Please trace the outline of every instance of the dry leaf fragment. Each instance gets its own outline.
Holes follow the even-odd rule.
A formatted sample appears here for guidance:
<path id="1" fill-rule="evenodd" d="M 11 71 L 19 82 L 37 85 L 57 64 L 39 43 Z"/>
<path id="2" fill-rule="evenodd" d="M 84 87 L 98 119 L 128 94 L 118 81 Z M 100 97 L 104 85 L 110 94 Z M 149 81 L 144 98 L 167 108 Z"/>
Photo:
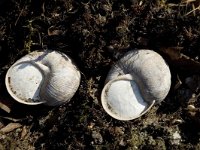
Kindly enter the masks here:
<path id="1" fill-rule="evenodd" d="M 4 127 L 4 125 L 2 121 L 0 119 L 0 129 Z"/>
<path id="2" fill-rule="evenodd" d="M 8 113 L 12 112 L 11 111 L 11 109 L 6 105 L 1 102 L 0 103 L 0 108 Z"/>
<path id="3" fill-rule="evenodd" d="M 160 49 L 160 50 L 169 56 L 171 60 L 177 60 L 181 58 L 181 49 L 182 51 L 183 47 L 170 47 L 166 48 L 164 47 Z"/>
<path id="4" fill-rule="evenodd" d="M 20 123 L 9 123 L 9 124 L 0 130 L 0 132 L 5 133 L 11 132 L 12 131 L 22 126 Z"/>
<path id="5" fill-rule="evenodd" d="M 12 121 L 13 122 L 19 122 L 25 120 L 27 118 L 15 119 L 17 118 L 8 117 L 0 116 L 0 118 Z"/>
<path id="6" fill-rule="evenodd" d="M 160 50 L 166 54 L 168 56 L 169 60 L 168 60 L 170 64 L 171 64 L 179 69 L 186 71 L 189 73 L 200 73 L 200 62 L 196 61 L 193 59 L 181 53 L 182 47 L 170 47 L 166 48 L 161 48 Z"/>
<path id="7" fill-rule="evenodd" d="M 63 34 L 63 31 L 61 30 L 56 29 L 54 26 L 50 26 L 52 27 L 48 28 L 48 35 L 50 36 L 55 35 L 59 35 Z"/>
<path id="8" fill-rule="evenodd" d="M 11 111 L 11 109 L 14 103 L 12 99 L 5 94 L 6 95 L 2 94 L 6 92 L 6 89 L 2 87 L 4 86 L 0 83 L 0 89 L 1 93 L 0 98 L 0 109 L 1 109 L 7 112 L 8 113 L 12 112 Z"/>
<path id="9" fill-rule="evenodd" d="M 179 75 L 177 75 L 177 79 L 176 83 L 174 87 L 174 90 L 176 90 L 182 85 L 182 81 L 180 80 Z"/>
<path id="10" fill-rule="evenodd" d="M 27 133 L 27 129 L 26 126 L 23 126 L 21 134 L 21 139 L 24 139 L 28 132 Z"/>

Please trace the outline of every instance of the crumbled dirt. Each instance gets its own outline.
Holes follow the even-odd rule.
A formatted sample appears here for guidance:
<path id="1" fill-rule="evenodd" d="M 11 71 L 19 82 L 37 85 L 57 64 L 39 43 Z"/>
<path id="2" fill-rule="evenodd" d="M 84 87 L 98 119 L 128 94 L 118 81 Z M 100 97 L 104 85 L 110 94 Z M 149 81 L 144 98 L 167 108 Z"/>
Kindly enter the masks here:
<path id="1" fill-rule="evenodd" d="M 99 1 L 87 0 L 40 0 L 42 1 L 28 0 L 25 1 L 17 0 L 0 1 L 0 100 L 11 108 L 11 113 L 7 113 L 0 109 L 0 128 L 4 128 L 10 123 L 19 123 L 20 127 L 6 133 L 0 133 L 0 149 L 4 150 L 21 149 L 116 149 L 152 149 L 156 150 L 175 149 L 200 149 L 200 104 L 199 100 L 200 84 L 199 67 L 193 67 L 193 70 L 185 68 L 180 59 L 173 61 L 160 49 L 173 47 L 177 48 L 181 47 L 181 54 L 198 64 L 200 55 L 200 2 L 196 0 L 191 1 L 187 0 L 151 0 L 147 1 L 143 0 L 103 0 Z M 118 121 L 109 116 L 103 109 L 101 105 L 100 98 L 101 91 L 104 85 L 104 81 L 111 66 L 117 60 L 126 52 L 132 49 L 153 49 L 162 55 L 169 65 L 172 75 L 172 84 L 170 92 L 166 98 L 162 103 L 155 106 L 145 115 L 135 120 L 129 121 Z M 4 83 L 6 71 L 19 58 L 32 51 L 43 49 L 53 49 L 63 52 L 71 57 L 76 63 L 82 74 L 82 78 L 80 86 L 76 94 L 69 103 L 59 107 L 35 106 L 25 106 L 14 101 L 7 92 Z"/>

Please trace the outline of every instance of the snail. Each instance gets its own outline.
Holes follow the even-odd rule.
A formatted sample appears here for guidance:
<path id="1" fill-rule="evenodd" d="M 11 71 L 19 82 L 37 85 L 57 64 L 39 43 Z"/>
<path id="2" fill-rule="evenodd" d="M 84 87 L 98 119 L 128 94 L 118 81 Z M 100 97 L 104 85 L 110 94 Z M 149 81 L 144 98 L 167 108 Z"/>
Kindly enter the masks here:
<path id="1" fill-rule="evenodd" d="M 116 119 L 121 120 L 130 120 L 135 119 L 141 116 L 147 112 L 153 105 L 160 102 L 165 99 L 170 89 L 171 83 L 171 75 L 170 70 L 164 59 L 155 51 L 151 50 L 139 49 L 141 50 L 133 50 L 126 53 L 116 64 L 112 66 L 107 76 L 104 87 L 101 94 L 101 102 L 104 109 L 109 115 Z"/>
<path id="2" fill-rule="evenodd" d="M 63 53 L 56 51 L 46 50 L 44 51 L 34 51 L 26 55 L 14 63 L 9 69 L 6 74 L 5 82 L 8 93 L 17 101 L 24 104 L 31 105 L 45 104 L 46 105 L 53 106 L 60 105 L 69 101 L 73 96 L 77 90 L 79 86 L 81 77 L 79 71 L 72 61 L 68 56 Z"/>

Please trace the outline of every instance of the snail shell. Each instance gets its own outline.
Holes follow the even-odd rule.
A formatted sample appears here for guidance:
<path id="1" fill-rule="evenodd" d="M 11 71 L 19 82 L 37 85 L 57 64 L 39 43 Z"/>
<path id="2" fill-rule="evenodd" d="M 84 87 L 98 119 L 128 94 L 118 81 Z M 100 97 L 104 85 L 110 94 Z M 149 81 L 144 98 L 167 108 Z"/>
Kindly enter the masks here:
<path id="1" fill-rule="evenodd" d="M 47 50 L 48 51 L 35 51 L 30 53 L 26 55 L 20 59 L 10 67 L 6 75 L 6 87 L 10 95 L 17 101 L 21 103 L 31 105 L 35 105 L 43 103 L 47 105 L 52 106 L 60 105 L 70 100 L 78 89 L 80 82 L 80 72 L 69 57 L 63 53 L 55 51 L 51 51 Z"/>
<path id="2" fill-rule="evenodd" d="M 167 95 L 170 89 L 171 83 L 171 74 L 168 66 L 162 57 L 157 53 L 151 50 L 146 50 L 140 49 L 142 50 L 138 50 L 130 51 L 123 56 L 115 65 L 113 65 L 108 74 L 105 83 L 105 85 L 102 91 L 101 98 L 102 103 L 103 107 L 108 114 L 113 117 L 119 120 L 129 120 L 137 118 L 146 113 L 154 104 L 154 103 L 158 103 L 162 101 Z"/>

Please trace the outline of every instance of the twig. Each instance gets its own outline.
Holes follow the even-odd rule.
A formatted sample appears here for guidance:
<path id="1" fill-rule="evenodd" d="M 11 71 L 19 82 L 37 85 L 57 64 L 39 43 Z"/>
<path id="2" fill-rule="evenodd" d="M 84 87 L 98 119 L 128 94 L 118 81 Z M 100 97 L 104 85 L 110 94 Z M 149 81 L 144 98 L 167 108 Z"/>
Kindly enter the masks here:
<path id="1" fill-rule="evenodd" d="M 187 14 L 183 15 L 185 16 L 189 15 L 189 14 L 194 13 L 195 16 L 195 11 L 199 9 L 200 11 L 200 4 L 199 6 L 195 8 L 194 7 L 194 4 L 193 7 L 194 9 L 187 13 Z"/>
<path id="2" fill-rule="evenodd" d="M 20 12 L 19 16 L 18 17 L 15 22 L 15 26 L 16 26 L 18 22 L 20 17 L 21 17 L 22 13 L 24 10 L 25 5 Z"/>

